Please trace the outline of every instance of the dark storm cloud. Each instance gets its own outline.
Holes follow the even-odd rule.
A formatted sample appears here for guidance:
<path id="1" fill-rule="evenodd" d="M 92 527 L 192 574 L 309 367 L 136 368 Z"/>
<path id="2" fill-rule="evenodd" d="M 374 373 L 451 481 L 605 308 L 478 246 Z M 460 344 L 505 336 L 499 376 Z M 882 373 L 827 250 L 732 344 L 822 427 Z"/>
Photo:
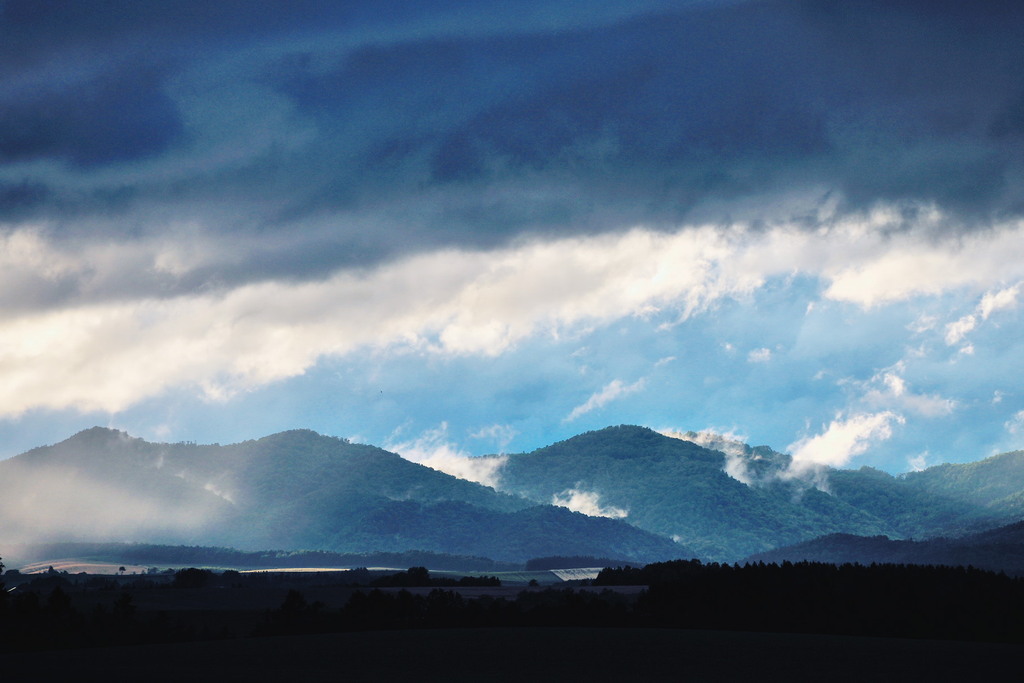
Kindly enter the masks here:
<path id="1" fill-rule="evenodd" d="M 949 210 L 990 218 L 1014 209 L 1021 173 L 1021 108 L 1024 12 L 1009 2 L 982 6 L 882 3 L 852 6 L 842 3 L 808 2 L 710 6 L 639 18 L 600 28 L 529 35 L 437 39 L 371 46 L 347 54 L 332 68 L 305 56 L 292 57 L 271 79 L 326 130 L 343 129 L 360 120 L 365 141 L 355 153 L 361 184 L 404 193 L 427 186 L 477 188 L 542 176 L 557 184 L 571 178 L 563 197 L 540 199 L 536 211 L 523 212 L 501 202 L 451 206 L 440 221 L 455 239 L 481 239 L 480 214 L 492 214 L 489 227 L 500 234 L 548 222 L 547 229 L 601 228 L 599 214 L 623 218 L 615 207 L 631 207 L 629 221 L 670 222 L 683 220 L 704 202 L 810 187 L 839 192 L 856 209 L 880 200 L 934 202 Z M 325 186 L 319 199 L 340 206 L 352 200 L 352 182 Z M 351 138 L 323 138 L 326 150 L 340 145 L 351 151 Z"/>
<path id="2" fill-rule="evenodd" d="M 586 32 L 527 37 L 434 41 L 368 48 L 347 56 L 338 70 L 322 75 L 305 74 L 300 60 L 280 84 L 302 108 L 326 119 L 346 120 L 369 101 L 390 104 L 376 131 L 386 139 L 367 149 L 366 164 L 384 169 L 397 158 L 430 149 L 432 179 L 437 182 L 495 177 L 513 170 L 558 168 L 574 160 L 612 163 L 618 172 L 637 167 L 702 174 L 704 183 L 730 183 L 740 189 L 752 189 L 741 173 L 743 163 L 762 162 L 769 181 L 801 161 L 825 163 L 843 187 L 857 194 L 863 184 L 869 186 L 879 170 L 861 168 L 872 154 L 916 150 L 929 157 L 901 170 L 896 187 L 892 194 L 919 198 L 962 159 L 962 148 L 981 144 L 966 170 L 1004 169 L 1014 156 L 994 143 L 995 131 L 1012 131 L 1019 116 L 1021 42 L 1008 26 L 1022 26 L 1019 10 L 961 32 L 956 16 L 911 8 L 879 9 L 873 18 L 825 8 L 765 3 L 646 18 Z M 585 154 L 604 138 L 614 149 L 589 160 Z M 961 200 L 955 185 L 947 192 L 934 190 L 935 198 Z"/>
<path id="3" fill-rule="evenodd" d="M 182 130 L 174 104 L 163 91 L 161 75 L 153 70 L 126 69 L 56 91 L 44 91 L 5 98 L 0 115 L 0 162 L 53 158 L 66 160 L 80 166 L 90 166 L 143 158 L 163 152 Z"/>
<path id="4" fill-rule="evenodd" d="M 45 187 L 38 184 L 33 184 L 26 181 L 14 183 L 0 183 L 0 213 L 11 216 L 16 216 L 45 200 L 47 192 Z"/>
<path id="5" fill-rule="evenodd" d="M 133 0 L 112 0 L 101 2 L 79 2 L 75 0 L 5 0 L 0 7 L 0 18 L 6 45 L 5 54 L 29 51 L 29 56 L 36 56 L 71 46 L 89 45 L 96 48 L 106 45 L 116 48 L 121 45 L 109 41 L 134 41 L 141 36 L 153 41 L 159 35 L 161 42 L 187 43 L 197 40 L 214 40 L 219 38 L 283 33 L 297 28 L 351 21 L 366 13 L 360 10 L 361 2 L 322 2 L 315 0 L 293 0 L 289 2 L 254 2 L 250 0 L 220 0 L 216 3 L 197 0 L 178 0 L 174 2 L 141 2 Z M 403 3 L 382 2 L 376 4 L 386 9 Z"/>
<path id="6" fill-rule="evenodd" d="M 880 201 L 933 202 L 974 225 L 1020 213 L 1024 170 L 1024 9 L 1017 2 L 805 2 L 698 3 L 668 12 L 660 2 L 627 11 L 625 3 L 601 3 L 593 16 L 538 4 L 420 3 L 88 3 L 6 2 L 0 32 L 0 221 L 42 217 L 71 232 L 118 230 L 130 236 L 163 229 L 176 219 L 262 241 L 247 258 L 211 266 L 223 281 L 290 274 L 309 276 L 411 250 L 448 245 L 493 246 L 525 233 L 552 234 L 769 215 L 786 195 L 839 196 L 847 209 L 861 209 Z M 26 164 L 48 160 L 58 163 L 47 171 Z M 99 180 L 85 173 L 98 166 L 107 171 Z M 501 27 L 521 14 L 513 32 Z"/>

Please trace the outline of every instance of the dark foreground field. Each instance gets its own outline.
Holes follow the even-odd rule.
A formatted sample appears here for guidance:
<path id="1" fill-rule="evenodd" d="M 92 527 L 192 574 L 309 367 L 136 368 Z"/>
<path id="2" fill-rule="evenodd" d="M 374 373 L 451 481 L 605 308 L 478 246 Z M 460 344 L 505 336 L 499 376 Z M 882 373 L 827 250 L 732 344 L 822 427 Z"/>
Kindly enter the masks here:
<path id="1" fill-rule="evenodd" d="M 921 640 L 665 629 L 501 628 L 497 629 L 452 629 L 330 634 L 0 655 L 0 667 L 4 680 L 47 681 L 394 681 L 678 681 L 814 680 L 851 681 L 981 680 L 1018 669 L 1022 649 L 1020 645 Z"/>
<path id="2" fill-rule="evenodd" d="M 272 573 L 247 575 L 190 568 L 163 577 L 73 577 L 50 571 L 0 595 L 0 673 L 1 681 L 336 681 L 585 681 L 738 680 L 832 681 L 999 680 L 1017 668 L 1024 646 L 1024 580 L 969 568 L 890 565 L 829 565 L 814 563 L 731 566 L 676 560 L 637 568 L 605 569 L 589 585 L 559 588 L 497 586 L 494 577 L 434 578 L 421 566 L 404 572 Z"/>

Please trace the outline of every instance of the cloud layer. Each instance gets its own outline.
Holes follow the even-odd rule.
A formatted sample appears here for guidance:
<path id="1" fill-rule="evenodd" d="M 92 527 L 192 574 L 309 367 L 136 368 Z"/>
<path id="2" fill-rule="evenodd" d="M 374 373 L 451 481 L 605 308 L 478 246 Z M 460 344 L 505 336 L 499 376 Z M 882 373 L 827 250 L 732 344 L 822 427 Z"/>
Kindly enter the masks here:
<path id="1" fill-rule="evenodd" d="M 1020 368 L 1019 290 L 1024 279 L 1024 8 L 1018 3 L 660 1 L 498 5 L 465 2 L 295 3 L 111 3 L 62 6 L 25 0 L 7 0 L 0 18 L 0 431 L 11 449 L 54 440 L 47 429 L 112 421 L 138 435 L 221 439 L 259 435 L 246 430 L 303 426 L 384 442 L 401 426 L 423 435 L 445 423 L 450 454 L 412 438 L 398 443 L 422 460 L 455 460 L 471 450 L 527 448 L 610 422 L 729 424 L 805 454 L 805 461 L 865 459 L 877 452 L 902 465 L 910 453 L 981 455 L 1017 444 L 1012 417 L 1024 404 L 1007 378 Z M 930 440 L 941 417 L 943 447 Z M 829 457 L 817 448 L 842 443 Z"/>
<path id="2" fill-rule="evenodd" d="M 0 394 L 0 413 L 13 417 L 35 408 L 118 411 L 176 386 L 195 386 L 214 401 L 307 371 L 323 356 L 341 356 L 363 347 L 417 350 L 428 353 L 499 355 L 531 335 L 559 336 L 631 316 L 645 317 L 668 310 L 675 323 L 708 311 L 725 299 L 746 297 L 776 279 L 804 275 L 821 281 L 823 298 L 865 306 L 961 290 L 983 292 L 982 302 L 1004 296 L 1000 284 L 1024 278 L 1024 223 L 1010 223 L 970 237 L 932 235 L 925 227 L 888 236 L 869 231 L 876 216 L 845 220 L 812 233 L 790 225 L 767 228 L 694 226 L 673 233 L 638 229 L 614 235 L 532 242 L 502 250 L 430 252 L 361 271 L 341 270 L 319 281 L 273 280 L 170 298 L 144 297 L 10 313 L 0 324 L 0 369 L 7 380 Z M 16 288 L 23 275 L 16 266 L 32 260 L 47 266 L 32 273 L 58 280 L 62 272 L 60 250 L 30 233 L 13 233 L 8 239 L 12 268 L 2 275 Z M 568 413 L 567 422 L 645 387 L 642 379 L 628 385 L 616 378 Z M 105 261 L 105 248 L 69 264 L 99 279 L 116 276 L 120 257 Z M 769 349 L 755 348 L 747 358 L 760 364 L 772 361 Z M 158 247 L 149 252 L 151 263 L 158 264 L 163 253 Z M 957 341 L 971 331 L 956 320 Z M 877 269 L 891 273 L 890 277 L 864 275 Z"/>

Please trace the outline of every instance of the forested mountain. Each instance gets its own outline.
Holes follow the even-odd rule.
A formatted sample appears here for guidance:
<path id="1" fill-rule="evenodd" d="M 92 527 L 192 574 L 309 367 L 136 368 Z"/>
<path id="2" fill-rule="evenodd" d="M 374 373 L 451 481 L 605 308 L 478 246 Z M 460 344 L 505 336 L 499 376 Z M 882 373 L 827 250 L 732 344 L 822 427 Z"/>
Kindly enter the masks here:
<path id="1" fill-rule="evenodd" d="M 859 470 L 821 470 L 813 482 L 786 475 L 790 457 L 767 448 L 727 442 L 705 441 L 718 451 L 640 427 L 618 426 L 583 434 L 529 453 L 508 455 L 500 473 L 499 489 L 542 502 L 575 500 L 619 517 L 643 529 L 675 538 L 709 559 L 733 561 L 750 554 L 828 534 L 843 533 L 865 536 L 920 537 L 962 533 L 996 526 L 1019 518 L 1024 488 L 1024 454 L 1013 453 L 966 465 L 945 465 L 898 477 L 865 467 Z"/>
<path id="2" fill-rule="evenodd" d="M 947 535 L 954 536 L 990 528 L 1019 519 L 1021 514 L 992 500 L 987 503 L 949 489 L 955 487 L 969 489 L 974 479 L 963 465 L 942 465 L 922 472 L 896 476 L 868 467 L 863 467 L 857 470 L 831 470 L 828 475 L 829 491 L 838 498 L 887 522 L 891 530 L 888 535 L 901 538 L 917 538 Z M 1024 487 L 1024 478 L 1019 473 L 1015 479 L 1017 486 Z"/>
<path id="3" fill-rule="evenodd" d="M 836 470 L 829 473 L 830 488 L 837 497 L 870 513 L 885 518 L 899 536 L 910 538 L 930 537 L 943 535 L 958 536 L 987 529 L 1024 518 L 1024 451 L 1014 451 L 990 457 L 977 462 L 939 465 L 921 471 L 895 476 L 866 467 L 856 470 Z"/>
<path id="4" fill-rule="evenodd" d="M 92 428 L 54 446 L 35 449 L 0 463 L 0 541 L 102 540 L 219 545 L 255 550 L 273 548 L 351 552 L 422 550 L 521 561 L 533 557 L 564 553 L 615 556 L 641 561 L 685 555 L 691 552 L 669 540 L 614 520 L 589 517 L 558 507 L 544 506 L 418 465 L 381 449 L 306 431 L 292 431 L 234 445 L 153 444 L 110 429 Z"/>
<path id="5" fill-rule="evenodd" d="M 623 515 L 624 520 L 643 529 L 675 538 L 708 559 L 725 560 L 837 531 L 871 535 L 891 531 L 885 522 L 821 491 L 789 481 L 750 486 L 724 473 L 724 453 L 640 427 L 620 426 L 583 434 L 530 453 L 510 455 L 501 470 L 499 488 L 543 503 L 582 495 L 606 512 Z"/>
<path id="6" fill-rule="evenodd" d="M 578 555 L 616 557 L 639 562 L 678 557 L 732 562 L 753 554 L 834 534 L 900 539 L 957 536 L 1018 521 L 1024 497 L 1024 452 L 1015 452 L 964 465 L 944 465 L 897 477 L 870 468 L 818 471 L 812 480 L 792 475 L 790 456 L 765 448 L 701 437 L 707 447 L 640 427 L 618 426 L 583 434 L 532 452 L 500 456 L 497 490 L 430 469 L 378 448 L 299 429 L 229 446 L 150 443 L 113 430 L 93 428 L 62 442 L 0 462 L 0 541 L 25 542 L 87 540 L 225 546 L 248 550 L 286 549 L 358 552 L 418 550 L 522 562 L 532 557 Z"/>
<path id="7" fill-rule="evenodd" d="M 976 505 L 995 514 L 1024 517 L 1024 451 L 1015 451 L 993 456 L 973 463 L 939 465 L 919 472 L 909 473 L 903 477 L 909 488 L 934 496 L 941 496 L 951 500 Z"/>

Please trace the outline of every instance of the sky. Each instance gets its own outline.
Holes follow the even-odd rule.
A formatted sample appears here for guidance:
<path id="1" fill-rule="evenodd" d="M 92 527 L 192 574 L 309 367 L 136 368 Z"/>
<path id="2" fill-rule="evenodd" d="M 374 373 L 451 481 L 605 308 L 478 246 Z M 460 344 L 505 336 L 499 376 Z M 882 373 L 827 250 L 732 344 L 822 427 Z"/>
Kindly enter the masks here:
<path id="1" fill-rule="evenodd" d="M 1024 27 L 1024 4 L 1012 2 L 782 0 L 431 2 L 114 1 L 101 3 L 10 0 L 0 3 L 0 458 L 57 441 L 97 424 L 150 440 L 231 443 L 299 427 L 389 448 L 421 462 L 526 451 L 605 425 L 640 424 L 668 433 L 706 430 L 791 453 L 800 465 L 879 468 L 896 473 L 1024 447 Z"/>

